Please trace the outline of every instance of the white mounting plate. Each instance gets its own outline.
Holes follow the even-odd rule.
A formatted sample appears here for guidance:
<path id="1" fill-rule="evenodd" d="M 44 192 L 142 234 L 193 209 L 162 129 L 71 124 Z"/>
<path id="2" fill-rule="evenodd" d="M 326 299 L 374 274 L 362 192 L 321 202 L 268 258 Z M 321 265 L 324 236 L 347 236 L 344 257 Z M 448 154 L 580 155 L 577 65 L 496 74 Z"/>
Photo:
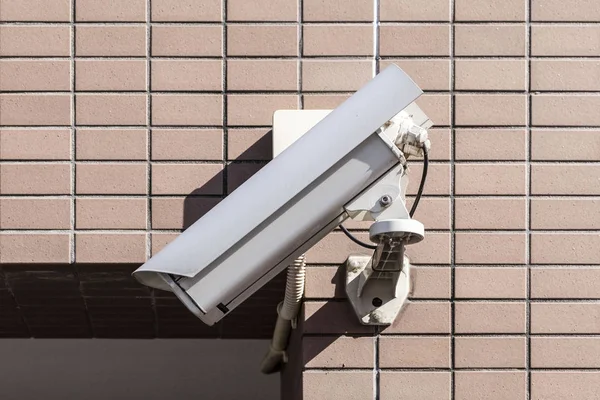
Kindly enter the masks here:
<path id="1" fill-rule="evenodd" d="M 273 151 L 273 157 L 277 156 L 298 139 L 312 128 L 330 113 L 333 110 L 278 110 L 274 112 L 273 121 L 272 137 Z"/>
<path id="2" fill-rule="evenodd" d="M 410 263 L 405 261 L 403 269 L 399 274 L 396 284 L 392 279 L 375 279 L 371 276 L 359 297 L 359 288 L 361 279 L 365 279 L 365 271 L 371 262 L 372 257 L 365 255 L 351 255 L 346 262 L 346 293 L 362 325 L 373 325 L 384 326 L 392 324 L 406 302 L 410 289 Z M 374 305 L 374 300 L 379 299 L 382 304 L 378 306 Z M 376 271 L 371 274 L 377 274 Z"/>

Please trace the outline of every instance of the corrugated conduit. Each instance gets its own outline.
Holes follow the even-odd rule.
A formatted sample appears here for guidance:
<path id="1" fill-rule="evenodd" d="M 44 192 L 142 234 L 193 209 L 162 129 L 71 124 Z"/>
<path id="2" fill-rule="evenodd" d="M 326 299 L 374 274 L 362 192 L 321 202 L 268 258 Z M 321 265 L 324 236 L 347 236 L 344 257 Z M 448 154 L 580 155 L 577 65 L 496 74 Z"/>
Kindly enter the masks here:
<path id="1" fill-rule="evenodd" d="M 288 266 L 287 275 L 286 289 L 284 301 L 278 305 L 278 316 L 269 351 L 266 355 L 261 364 L 261 373 L 270 374 L 279 371 L 284 363 L 288 361 L 286 351 L 291 331 L 295 327 L 296 319 L 300 310 L 302 298 L 304 293 L 305 277 L 305 256 L 303 255 L 296 259 L 292 265 Z"/>

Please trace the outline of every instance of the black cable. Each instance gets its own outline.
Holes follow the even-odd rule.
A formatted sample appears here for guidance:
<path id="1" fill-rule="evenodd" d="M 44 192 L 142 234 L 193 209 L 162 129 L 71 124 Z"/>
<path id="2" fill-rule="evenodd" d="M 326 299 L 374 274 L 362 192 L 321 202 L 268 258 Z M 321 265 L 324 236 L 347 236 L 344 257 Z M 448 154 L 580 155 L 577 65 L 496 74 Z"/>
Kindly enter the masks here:
<path id="1" fill-rule="evenodd" d="M 340 224 L 339 226 L 346 236 L 355 243 L 359 245 L 368 249 L 374 250 L 378 247 L 376 245 L 372 245 L 364 242 L 358 239 L 349 232 L 344 226 Z"/>
<path id="2" fill-rule="evenodd" d="M 429 161 L 427 148 L 423 148 L 424 158 L 423 168 L 422 175 L 420 183 L 419 188 L 409 214 L 411 218 L 414 214 L 417 208 L 423 193 L 424 187 L 426 181 L 428 170 Z M 347 237 L 355 243 L 363 247 L 368 249 L 375 250 L 378 246 L 366 243 L 360 240 L 354 236 L 340 223 L 339 227 Z"/>
<path id="3" fill-rule="evenodd" d="M 418 191 L 410 211 L 409 214 L 411 218 L 412 218 L 417 208 L 423 192 L 427 176 L 429 161 L 427 148 L 423 147 L 423 152 L 424 156 L 423 167 L 422 175 Z"/>

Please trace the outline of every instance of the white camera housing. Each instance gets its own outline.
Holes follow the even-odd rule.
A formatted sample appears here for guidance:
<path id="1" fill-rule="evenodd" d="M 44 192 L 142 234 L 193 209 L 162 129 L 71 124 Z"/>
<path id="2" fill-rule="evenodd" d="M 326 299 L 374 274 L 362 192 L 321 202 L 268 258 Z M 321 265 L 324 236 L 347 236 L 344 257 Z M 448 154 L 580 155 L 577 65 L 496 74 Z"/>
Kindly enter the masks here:
<path id="1" fill-rule="evenodd" d="M 196 316 L 208 325 L 216 323 L 350 216 L 347 206 L 392 170 L 397 169 L 402 156 L 393 139 L 386 136 L 379 128 L 402 111 L 408 109 L 416 110 L 420 120 L 416 124 L 428 127 L 428 120 L 413 103 L 423 92 L 398 66 L 391 65 L 285 149 L 264 167 L 133 273 L 134 277 L 144 285 L 173 292 Z M 274 116 L 275 123 L 280 116 L 277 111 Z"/>

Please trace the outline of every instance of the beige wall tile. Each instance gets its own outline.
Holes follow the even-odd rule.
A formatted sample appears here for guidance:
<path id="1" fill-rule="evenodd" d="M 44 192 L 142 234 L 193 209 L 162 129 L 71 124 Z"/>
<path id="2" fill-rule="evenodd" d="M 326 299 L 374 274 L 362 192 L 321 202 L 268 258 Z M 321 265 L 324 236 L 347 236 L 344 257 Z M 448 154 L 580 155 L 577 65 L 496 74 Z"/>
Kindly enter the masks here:
<path id="1" fill-rule="evenodd" d="M 600 268 L 596 267 L 543 267 L 531 269 L 531 298 L 555 298 L 564 299 L 583 298 L 596 299 L 600 298 Z"/>
<path id="2" fill-rule="evenodd" d="M 450 60 L 444 59 L 415 59 L 402 59 L 380 60 L 380 70 L 384 70 L 389 64 L 395 64 L 408 74 L 422 90 L 433 90 L 446 91 L 450 90 Z"/>
<path id="3" fill-rule="evenodd" d="M 478 299 L 523 299 L 527 298 L 527 268 L 491 267 L 457 267 L 455 270 L 455 298 Z"/>
<path id="4" fill-rule="evenodd" d="M 255 24 L 233 24 L 228 26 L 227 33 L 227 56 L 298 56 L 298 37 L 297 26 L 293 25 Z"/>
<path id="5" fill-rule="evenodd" d="M 223 68 L 221 60 L 152 60 L 152 90 L 159 91 L 219 91 L 223 89 Z"/>
<path id="6" fill-rule="evenodd" d="M 396 337 L 382 336 L 379 341 L 379 364 L 381 368 L 450 368 L 450 343 L 451 341 L 449 337 L 428 337 L 424 336 L 414 337 L 406 337 L 408 336 Z"/>
<path id="7" fill-rule="evenodd" d="M 146 68 L 146 60 L 77 60 L 75 63 L 75 88 L 79 91 L 146 91 L 147 87 Z"/>
<path id="8" fill-rule="evenodd" d="M 37 163 L 33 164 L 23 163 L 2 163 L 0 170 L 0 195 L 66 195 L 71 193 L 71 166 L 66 163 Z"/>
<path id="9" fill-rule="evenodd" d="M 526 151 L 527 147 L 527 133 L 526 129 L 498 129 L 473 128 L 469 129 L 455 129 L 455 159 L 460 161 L 465 160 L 525 160 L 527 157 Z"/>
<path id="10" fill-rule="evenodd" d="M 152 21 L 185 22 L 217 22 L 222 20 L 222 4 L 223 0 L 204 0 L 200 2 L 194 1 L 168 0 L 152 0 L 151 7 L 151 13 Z"/>
<path id="11" fill-rule="evenodd" d="M 71 52 L 70 37 L 72 29 L 68 26 L 9 25 L 4 25 L 0 27 L 0 56 L 12 56 L 17 57 L 40 56 L 50 57 L 57 56 L 70 56 Z"/>
<path id="12" fill-rule="evenodd" d="M 385 56 L 450 56 L 450 26 L 446 24 L 433 25 L 425 24 L 421 25 L 405 24 L 382 24 L 380 28 L 380 55 Z"/>
<path id="13" fill-rule="evenodd" d="M 408 303 L 403 309 L 392 325 L 388 327 L 383 328 L 382 333 L 387 334 L 450 334 L 451 330 L 451 311 L 449 302 L 439 301 L 420 301 L 416 302 Z"/>
<path id="14" fill-rule="evenodd" d="M 526 306 L 525 302 L 458 302 L 455 306 L 455 332 L 458 334 L 493 334 L 497 333 L 512 334 L 521 334 L 526 332 Z"/>
<path id="15" fill-rule="evenodd" d="M 471 163 L 467 164 L 457 164 L 455 167 L 455 193 L 461 195 L 526 195 L 526 171 L 525 164 L 512 163 L 508 164 L 498 164 Z"/>
<path id="16" fill-rule="evenodd" d="M 455 61 L 455 90 L 476 91 L 484 90 L 493 91 L 525 91 L 528 85 L 528 81 L 526 72 L 527 66 L 526 60 L 470 60 L 460 59 Z"/>
<path id="17" fill-rule="evenodd" d="M 357 90 L 372 79 L 372 61 L 329 60 L 302 60 L 302 90 L 307 91 L 353 91 Z"/>
<path id="18" fill-rule="evenodd" d="M 527 122 L 527 96 L 519 94 L 459 94 L 455 96 L 455 119 L 456 125 L 463 126 L 525 126 Z"/>
<path id="19" fill-rule="evenodd" d="M 318 25 L 308 25 L 303 28 L 303 56 L 373 56 L 373 29 L 372 25 L 364 24 L 320 24 Z"/>
<path id="20" fill-rule="evenodd" d="M 531 5 L 531 17 L 532 21 L 555 22 L 567 21 L 572 22 L 597 22 L 600 18 L 600 10 L 594 0 L 532 0 Z"/>
<path id="21" fill-rule="evenodd" d="M 222 194 L 222 170 L 223 168 L 221 164 L 161 164 L 152 164 L 152 194 L 185 195 L 193 194 L 197 195 L 216 194 Z"/>
<path id="22" fill-rule="evenodd" d="M 69 22 L 71 15 L 71 0 L 0 0 L 0 8 L 2 12 L 0 16 L 0 21 L 23 21 L 31 22 L 35 21 L 52 22 Z"/>
<path id="23" fill-rule="evenodd" d="M 69 160 L 71 148 L 71 131 L 67 129 L 0 129 L 0 160 Z"/>
<path id="24" fill-rule="evenodd" d="M 570 229 L 574 230 L 579 229 L 596 229 L 600 224 L 600 201 L 592 199 L 531 199 L 531 229 Z"/>
<path id="25" fill-rule="evenodd" d="M 227 21 L 256 21 L 287 22 L 298 21 L 298 0 L 227 0 Z"/>
<path id="26" fill-rule="evenodd" d="M 146 257 L 146 234 L 129 234 L 117 233 L 113 234 L 87 233 L 79 233 L 75 235 L 75 245 L 77 249 L 75 260 L 80 263 L 141 263 L 145 261 Z"/>
<path id="27" fill-rule="evenodd" d="M 536 25 L 531 26 L 531 56 L 600 56 L 600 27 L 595 25 Z"/>
<path id="28" fill-rule="evenodd" d="M 76 130 L 76 143 L 75 154 L 77 160 L 147 160 L 147 145 L 148 137 L 147 130 L 143 129 L 89 129 L 81 128 Z"/>
<path id="29" fill-rule="evenodd" d="M 576 392 L 579 400 L 592 400 L 597 394 L 597 388 L 600 383 L 600 373 L 595 371 L 534 371 L 531 377 L 531 396 L 532 400 L 560 400 Z"/>
<path id="30" fill-rule="evenodd" d="M 19 61 L 7 59 L 0 61 L 0 90 L 5 91 L 70 91 L 70 83 L 71 79 L 70 62 L 66 60 L 56 61 L 49 61 L 27 60 Z"/>
<path id="31" fill-rule="evenodd" d="M 147 125 L 147 95 L 143 94 L 102 94 L 77 94 L 75 99 L 76 105 L 76 113 L 75 117 L 77 125 L 101 125 L 105 126 L 116 125 Z"/>
<path id="32" fill-rule="evenodd" d="M 152 229 L 181 229 L 186 228 L 191 225 L 198 219 L 218 203 L 222 199 L 211 197 L 158 197 L 152 199 L 151 207 L 152 211 Z"/>
<path id="33" fill-rule="evenodd" d="M 101 22 L 144 22 L 146 19 L 146 0 L 132 0 L 124 1 L 112 0 L 100 2 L 93 0 L 75 0 L 75 21 L 90 22 L 94 21 Z"/>
<path id="34" fill-rule="evenodd" d="M 397 399 L 399 396 L 416 400 L 425 400 L 432 399 L 449 400 L 451 391 L 451 372 L 412 372 L 382 371 L 380 374 L 380 400 L 390 400 Z"/>
<path id="35" fill-rule="evenodd" d="M 409 2 L 392 0 L 380 0 L 380 21 L 450 21 L 450 0 L 418 0 Z"/>
<path id="36" fill-rule="evenodd" d="M 523 371 L 459 371 L 455 373 L 455 396 L 457 400 L 477 399 L 502 400 L 508 398 L 516 400 L 525 400 L 527 397 L 527 373 Z"/>
<path id="37" fill-rule="evenodd" d="M 449 267 L 410 266 L 412 267 L 411 272 L 412 277 L 411 282 L 411 292 L 410 297 L 416 299 L 451 299 L 451 271 Z"/>
<path id="38" fill-rule="evenodd" d="M 524 337 L 455 337 L 455 368 L 525 368 L 527 364 L 527 339 Z"/>
<path id="39" fill-rule="evenodd" d="M 271 126 L 274 111 L 281 109 L 298 109 L 299 99 L 297 95 L 259 95 L 231 94 L 227 96 L 228 106 L 227 113 L 228 111 L 227 120 L 228 124 L 234 126 Z"/>
<path id="40" fill-rule="evenodd" d="M 303 382 L 303 400 L 319 400 L 325 398 L 332 400 L 366 399 L 372 397 L 373 387 L 373 374 L 370 372 L 354 371 L 350 372 L 332 371 L 305 371 L 302 376 Z M 333 386 L 337 390 L 332 390 Z"/>
<path id="41" fill-rule="evenodd" d="M 555 302 L 551 303 L 531 303 L 531 333 L 538 334 L 596 334 L 600 333 L 600 303 L 584 303 L 580 302 L 560 303 Z"/>
<path id="42" fill-rule="evenodd" d="M 600 106 L 600 96 L 588 94 L 582 94 L 548 95 L 540 94 L 532 96 L 531 111 L 533 126 L 540 126 L 556 127 L 565 126 L 595 126 L 600 125 L 600 116 L 596 111 Z"/>
<path id="43" fill-rule="evenodd" d="M 117 198 L 78 198 L 75 202 L 75 229 L 146 229 L 147 215 L 147 200 L 143 198 L 115 199 Z"/>
<path id="44" fill-rule="evenodd" d="M 526 3 L 520 0 L 511 0 L 498 2 L 494 0 L 481 0 L 477 1 L 469 0 L 457 0 L 455 4 L 455 21 L 526 21 Z"/>
<path id="45" fill-rule="evenodd" d="M 600 183 L 596 179 L 600 173 L 600 165 L 574 164 L 565 165 L 563 164 L 533 164 L 531 168 L 532 185 L 531 186 L 531 193 L 538 195 L 596 195 L 600 194 Z"/>
<path id="46" fill-rule="evenodd" d="M 531 364 L 532 368 L 597 368 L 600 363 L 600 342 L 598 338 L 588 337 L 533 337 L 531 340 Z"/>
<path id="47" fill-rule="evenodd" d="M 152 160 L 156 161 L 167 160 L 223 160 L 223 132 L 219 129 L 153 129 L 151 138 L 152 140 Z"/>
<path id="48" fill-rule="evenodd" d="M 66 234 L 22 234 L 0 233 L 0 263 L 6 264 L 13 263 L 70 263 L 70 235 Z"/>
<path id="49" fill-rule="evenodd" d="M 0 94 L 0 126 L 41 126 L 45 125 L 64 126 L 71 126 L 71 117 L 70 96 L 67 94 Z"/>
<path id="50" fill-rule="evenodd" d="M 572 59 L 570 60 L 552 60 L 539 59 L 531 61 L 531 82 L 532 90 L 549 91 L 583 91 L 600 90 L 600 82 L 598 78 L 600 75 L 600 62 L 595 60 Z"/>
<path id="51" fill-rule="evenodd" d="M 75 52 L 76 56 L 112 56 L 116 57 L 135 56 L 146 56 L 146 26 L 128 26 L 78 25 L 76 29 Z"/>
<path id="52" fill-rule="evenodd" d="M 61 199 L 51 198 L 47 199 L 39 198 L 32 199 L 22 198 L 0 198 L 0 229 L 70 229 L 71 225 L 70 219 L 71 211 L 71 203 L 70 199 Z"/>
<path id="53" fill-rule="evenodd" d="M 525 233 L 512 233 L 508 232 L 488 233 L 472 233 L 460 232 L 456 233 L 455 244 L 455 258 L 457 263 L 462 264 L 526 264 L 526 237 Z"/>
<path id="54" fill-rule="evenodd" d="M 317 368 L 321 369 L 336 368 L 373 368 L 375 359 L 374 353 L 375 347 L 375 339 L 372 337 L 352 337 L 342 336 L 337 338 L 327 337 L 304 337 L 302 341 L 303 361 L 306 368 Z"/>
<path id="55" fill-rule="evenodd" d="M 536 264 L 597 264 L 600 257 L 600 237 L 595 231 L 583 233 L 566 233 L 562 232 L 554 233 L 534 233 L 531 237 L 531 263 Z"/>
<path id="56" fill-rule="evenodd" d="M 221 56 L 223 52 L 223 46 L 222 27 L 209 25 L 204 26 L 182 25 L 161 25 L 152 27 L 152 43 L 151 52 L 153 56 L 177 56 L 196 57 Z"/>
<path id="57" fill-rule="evenodd" d="M 463 24 L 455 26 L 455 56 L 525 56 L 526 52 L 526 28 L 525 24 L 480 25 Z"/>
<path id="58" fill-rule="evenodd" d="M 297 91 L 299 82 L 298 75 L 298 61 L 294 60 L 227 60 L 227 89 L 233 91 Z"/>
<path id="59" fill-rule="evenodd" d="M 595 161 L 600 150 L 600 130 L 596 129 L 582 130 L 538 129 L 532 129 L 531 136 L 531 153 L 532 160 L 564 160 L 568 161 L 583 160 Z"/>
<path id="60" fill-rule="evenodd" d="M 152 124 L 163 126 L 215 126 L 222 125 L 223 121 L 223 96 L 215 94 L 152 94 Z"/>
<path id="61" fill-rule="evenodd" d="M 227 158 L 233 160 L 259 160 L 266 161 L 271 160 L 273 155 L 272 144 L 272 130 L 269 128 L 236 128 L 228 130 L 228 147 L 227 145 L 228 154 Z"/>
<path id="62" fill-rule="evenodd" d="M 527 203 L 525 198 L 456 198 L 454 205 L 454 213 L 455 229 L 469 229 L 498 230 L 505 229 L 509 230 L 520 229 L 526 229 L 527 225 L 526 214 L 527 216 Z"/>
<path id="63" fill-rule="evenodd" d="M 147 163 L 78 163 L 76 166 L 76 194 L 101 194 L 124 195 L 131 195 L 135 194 L 142 195 L 147 194 L 147 182 L 148 178 L 147 167 Z"/>
<path id="64" fill-rule="evenodd" d="M 345 21 L 359 22 L 360 21 L 372 21 L 374 13 L 373 8 L 373 3 L 368 1 L 360 0 L 303 0 L 303 20 L 309 22 Z"/>

